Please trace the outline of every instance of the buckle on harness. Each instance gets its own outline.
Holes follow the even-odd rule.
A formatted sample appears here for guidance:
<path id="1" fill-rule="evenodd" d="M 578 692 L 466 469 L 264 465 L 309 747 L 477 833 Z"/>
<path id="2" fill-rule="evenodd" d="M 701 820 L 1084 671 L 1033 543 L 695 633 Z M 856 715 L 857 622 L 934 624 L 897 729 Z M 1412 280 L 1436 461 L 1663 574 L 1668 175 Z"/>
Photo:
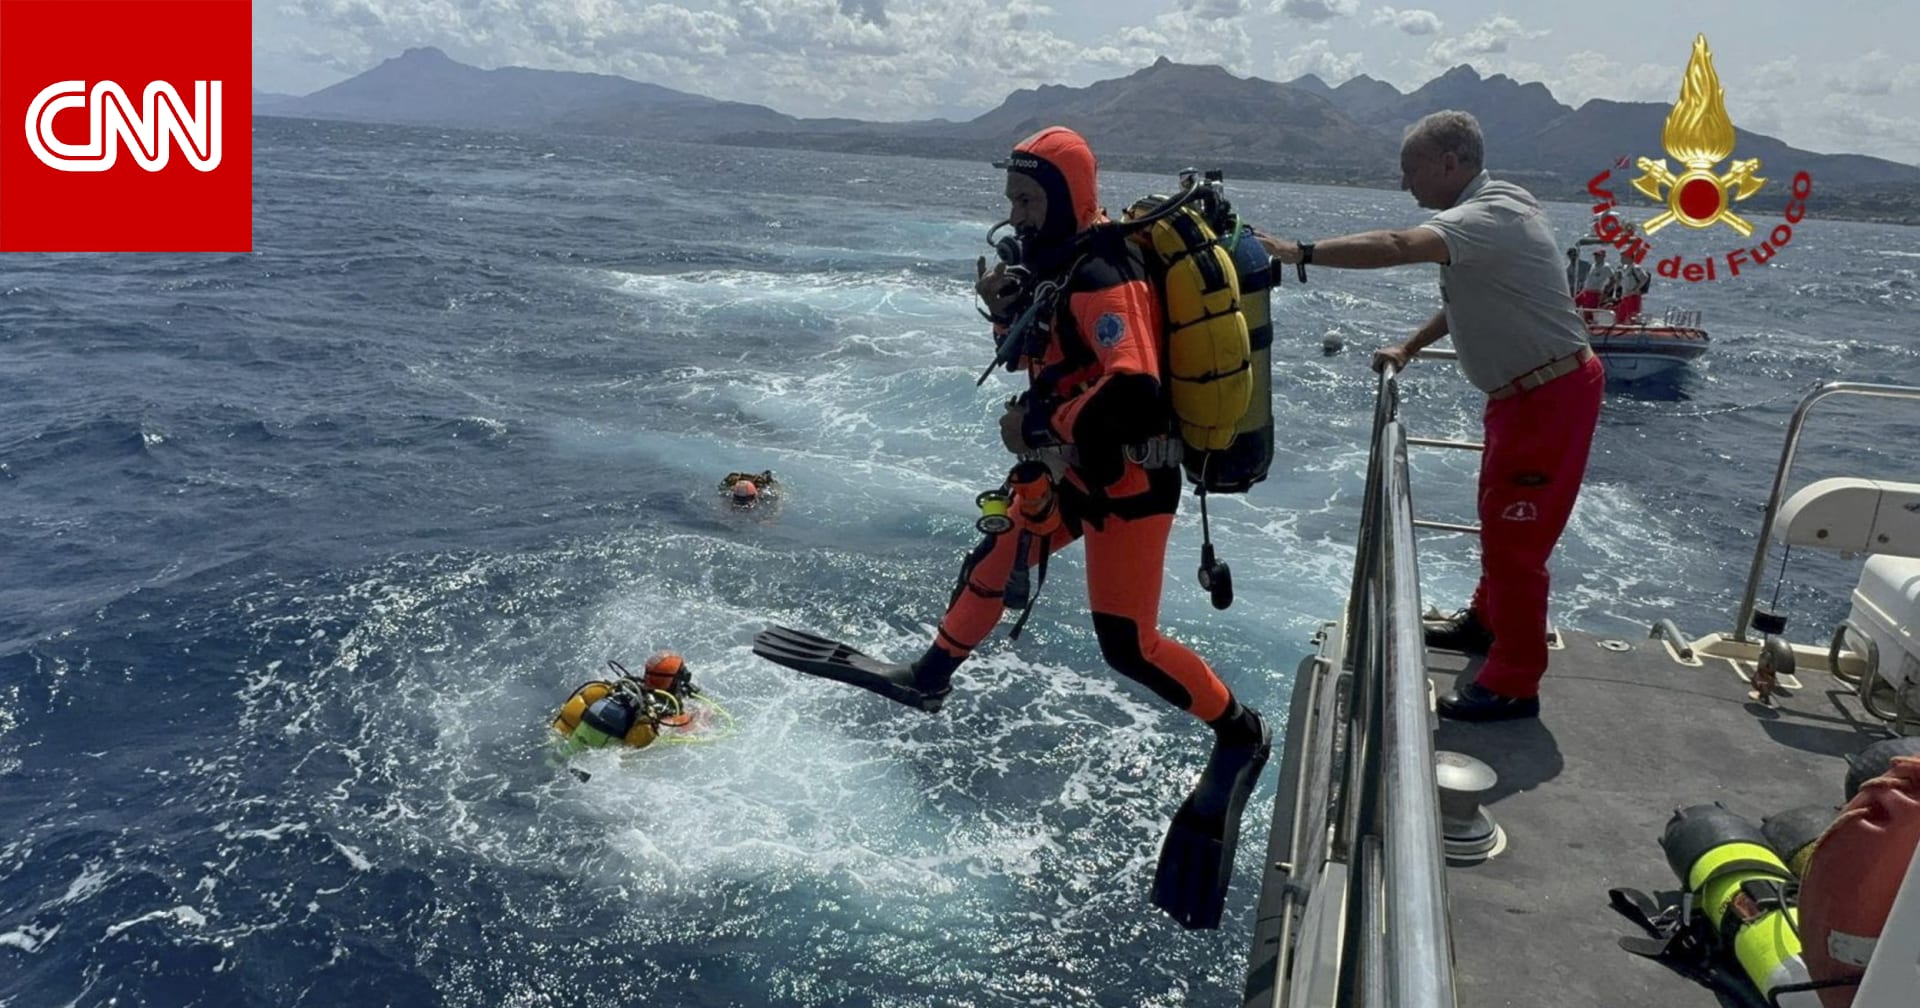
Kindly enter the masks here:
<path id="1" fill-rule="evenodd" d="M 1123 446 L 1123 456 L 1129 461 L 1148 469 L 1169 468 L 1180 464 L 1183 457 L 1183 443 L 1175 437 L 1163 435 L 1141 443 Z"/>
<path id="2" fill-rule="evenodd" d="M 1079 462 L 1079 453 L 1076 446 L 1068 444 L 1057 444 L 1037 447 L 1016 456 L 1019 461 L 1037 461 L 1046 465 L 1055 480 L 1059 480 L 1066 469 L 1077 466 Z"/>

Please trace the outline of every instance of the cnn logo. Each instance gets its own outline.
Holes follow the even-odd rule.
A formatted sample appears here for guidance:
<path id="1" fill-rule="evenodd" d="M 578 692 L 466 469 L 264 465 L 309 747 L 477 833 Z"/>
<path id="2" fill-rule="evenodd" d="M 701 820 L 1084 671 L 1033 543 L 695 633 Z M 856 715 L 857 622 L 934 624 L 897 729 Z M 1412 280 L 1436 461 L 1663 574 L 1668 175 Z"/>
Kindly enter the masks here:
<path id="1" fill-rule="evenodd" d="M 229 252 L 251 250 L 253 158 L 251 0 L 0 0 L 0 252 Z"/>
<path id="2" fill-rule="evenodd" d="M 104 172 L 114 167 L 123 144 L 141 169 L 157 173 L 167 166 L 176 147 L 191 167 L 203 173 L 217 169 L 221 160 L 221 81 L 195 80 L 191 107 L 167 81 L 149 82 L 137 107 L 119 83 L 102 79 L 89 88 L 84 80 L 66 80 L 46 86 L 29 103 L 25 124 L 27 144 L 37 159 L 52 169 L 68 172 Z M 87 125 L 86 139 L 78 144 L 61 141 L 55 133 L 55 119 L 63 112 L 85 112 Z"/>

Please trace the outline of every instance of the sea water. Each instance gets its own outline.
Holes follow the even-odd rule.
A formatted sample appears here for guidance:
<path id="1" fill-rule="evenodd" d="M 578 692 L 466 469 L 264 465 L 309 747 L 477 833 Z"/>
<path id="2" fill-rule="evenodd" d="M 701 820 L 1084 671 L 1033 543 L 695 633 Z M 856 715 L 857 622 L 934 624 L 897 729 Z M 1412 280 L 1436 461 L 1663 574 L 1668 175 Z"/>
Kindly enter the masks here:
<path id="1" fill-rule="evenodd" d="M 1104 667 L 1090 627 L 1078 553 L 1057 560 L 1022 640 L 986 643 L 938 718 L 789 673 L 749 654 L 757 628 L 789 622 L 904 660 L 925 646 L 973 533 L 973 496 L 1005 473 L 994 422 L 1015 378 L 972 384 L 992 348 L 970 300 L 975 257 L 1005 205 L 987 164 L 256 119 L 255 252 L 229 255 L 8 256 L 0 268 L 0 1006 L 325 1005 L 1156 1006 L 1237 1004 L 1273 776 L 1250 805 L 1226 924 L 1216 933 L 1184 933 L 1146 898 L 1163 828 L 1206 755 L 1208 732 Z M 1609 395 L 1581 503 L 1553 564 L 1555 620 L 1628 638 L 1665 615 L 1695 635 L 1729 625 L 1788 414 L 1812 381 L 1916 379 L 1914 229 L 1819 221 L 1817 192 L 1789 250 L 1735 282 L 1656 282 L 1649 304 L 1700 308 L 1714 348 L 1676 381 Z M 1197 586 L 1198 520 L 1188 506 L 1168 555 L 1162 626 L 1206 655 L 1245 700 L 1280 718 L 1311 633 L 1340 610 L 1350 573 L 1374 392 L 1369 348 L 1410 334 L 1439 303 L 1433 268 L 1290 274 L 1275 296 L 1274 388 L 1279 450 L 1266 484 L 1211 504 L 1214 542 L 1233 568 L 1238 601 L 1221 613 Z M 547 720 L 574 685 L 672 647 L 739 721 L 725 742 L 576 757 L 586 782 L 550 759 Z M 1804 474 L 1912 477 L 1920 414 L 1883 402 L 1825 404 L 1801 453 Z M 1312 238 L 1423 219 L 1405 193 L 1228 181 L 1244 217 L 1275 234 Z M 1402 407 L 1415 434 L 1474 438 L 1482 400 L 1446 362 L 1415 363 Z M 1795 554 L 1778 603 L 1815 640 L 1841 615 L 1858 562 Z M 1475 456 L 1415 450 L 1416 509 L 1426 518 L 1472 521 Z M 1427 603 L 1462 605 L 1478 569 L 1470 540 L 1429 534 L 1419 557 Z M 734 512 L 717 492 L 726 472 L 771 469 L 784 491 L 778 504 Z M 1169 186 L 1171 177 L 1108 174 L 1108 206 Z M 1662 233 L 1676 253 L 1710 255 L 1732 235 Z M 1552 210 L 1567 243 L 1588 211 L 1568 203 Z"/>

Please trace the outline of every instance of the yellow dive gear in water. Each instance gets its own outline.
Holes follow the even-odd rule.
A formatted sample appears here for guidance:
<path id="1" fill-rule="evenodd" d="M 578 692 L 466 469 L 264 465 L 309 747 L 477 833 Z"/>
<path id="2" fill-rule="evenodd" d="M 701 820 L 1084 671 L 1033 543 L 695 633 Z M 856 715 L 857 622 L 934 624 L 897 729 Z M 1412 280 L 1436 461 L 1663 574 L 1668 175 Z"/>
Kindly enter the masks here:
<path id="1" fill-rule="evenodd" d="M 610 743 L 617 736 L 620 742 L 632 748 L 643 748 L 653 743 L 658 736 L 658 721 L 654 718 L 636 716 L 628 709 L 625 729 L 599 714 L 607 710 L 606 706 L 620 703 L 619 698 L 614 698 L 615 684 L 604 680 L 595 680 L 582 685 L 567 700 L 552 723 L 554 730 L 585 747 L 599 747 Z M 596 716 L 590 720 L 587 713 L 596 710 Z"/>
<path id="2" fill-rule="evenodd" d="M 573 691 L 552 721 L 552 729 L 564 738 L 568 752 L 610 746 L 617 742 L 629 748 L 644 748 L 658 742 L 692 743 L 717 741 L 732 735 L 733 718 L 723 705 L 694 685 L 684 659 L 674 651 L 661 651 L 648 658 L 643 676 L 630 672 L 618 661 L 607 662 L 617 678 L 588 681 Z"/>

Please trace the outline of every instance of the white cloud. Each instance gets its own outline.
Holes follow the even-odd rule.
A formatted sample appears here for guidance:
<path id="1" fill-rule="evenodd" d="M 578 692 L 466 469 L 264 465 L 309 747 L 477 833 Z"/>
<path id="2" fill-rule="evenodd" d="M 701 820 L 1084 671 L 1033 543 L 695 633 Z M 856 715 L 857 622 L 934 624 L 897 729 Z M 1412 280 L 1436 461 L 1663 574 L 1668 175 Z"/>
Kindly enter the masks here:
<path id="1" fill-rule="evenodd" d="M 1161 55 L 1178 62 L 1220 66 L 1232 72 L 1244 75 L 1250 73 L 1252 45 L 1242 21 L 1235 15 L 1224 16 L 1179 10 L 1155 17 L 1151 25 L 1124 29 L 1117 35 L 1125 51 L 1145 55 L 1128 66 L 1115 68 L 1131 71 Z M 1199 0 L 1209 7 L 1222 7 L 1223 0 Z"/>
<path id="2" fill-rule="evenodd" d="M 1546 85 L 1558 101 L 1575 107 L 1596 98 L 1624 101 L 1673 101 L 1677 94 L 1679 72 L 1673 68 L 1647 62 L 1629 66 L 1604 53 L 1589 50 L 1577 52 L 1552 63 L 1537 63 L 1509 57 L 1489 62 L 1496 70 L 1521 81 L 1537 81 Z"/>
<path id="3" fill-rule="evenodd" d="M 1219 20 L 1238 18 L 1251 12 L 1250 0 L 1179 0 L 1179 11 L 1202 19 Z"/>
<path id="4" fill-rule="evenodd" d="M 1781 59 L 1762 64 L 1754 68 L 1753 79 L 1770 89 L 1798 85 L 1802 79 L 1798 57 L 1788 56 Z M 1722 74 L 1723 82 L 1735 76 L 1735 74 Z M 1678 85 L 1676 77 L 1676 94 Z"/>
<path id="5" fill-rule="evenodd" d="M 850 115 L 876 119 L 915 118 L 940 110 L 992 107 L 1014 89 L 1063 82 L 1080 83 L 1137 69 L 1162 54 L 1185 61 L 1247 65 L 1250 45 L 1236 15 L 1247 10 L 1247 0 L 1182 0 L 1186 9 L 1161 16 L 1113 44 L 1086 46 L 1038 26 L 1053 10 L 1036 0 L 933 0 L 887 5 L 884 0 L 713 0 L 711 10 L 661 2 L 640 6 L 613 0 L 493 0 L 299 0 L 281 12 L 302 16 L 315 50 L 342 54 L 341 68 L 357 72 L 412 45 L 438 45 L 463 62 L 610 73 L 725 99 L 766 104 L 795 115 Z"/>
<path id="6" fill-rule="evenodd" d="M 1285 16 L 1313 22 L 1323 22 L 1338 18 L 1352 16 L 1358 12 L 1359 0 L 1277 0 L 1270 9 Z"/>
<path id="7" fill-rule="evenodd" d="M 1349 79 L 1357 73 L 1362 57 L 1360 52 L 1342 54 L 1334 52 L 1331 44 L 1326 39 L 1316 38 L 1297 48 L 1289 55 L 1277 61 L 1276 68 L 1279 80 L 1290 80 L 1308 73 L 1314 74 L 1327 83 L 1336 85 Z"/>
<path id="8" fill-rule="evenodd" d="M 1865 150 L 1911 164 L 1920 162 L 1920 117 L 1908 112 L 1890 115 L 1870 110 L 1853 95 L 1834 94 L 1824 96 L 1817 105 L 1803 106 L 1785 114 L 1784 127 L 1795 145 L 1821 152 L 1851 152 Z"/>
<path id="9" fill-rule="evenodd" d="M 1920 68 L 1905 61 L 1897 61 L 1883 51 L 1873 50 L 1851 61 L 1826 77 L 1825 86 L 1829 92 L 1859 96 L 1886 96 L 1920 87 Z"/>
<path id="10" fill-rule="evenodd" d="M 1506 53 L 1513 43 L 1546 36 L 1548 31 L 1527 29 L 1514 19 L 1504 15 L 1498 15 L 1483 22 L 1463 34 L 1435 42 L 1428 50 L 1428 57 L 1431 62 L 1445 66 L 1452 66 L 1477 56 Z"/>
<path id="11" fill-rule="evenodd" d="M 887 25 L 887 16 L 884 7 L 884 0 L 840 0 L 840 9 L 841 13 L 858 20 L 864 20 L 872 24 L 883 26 Z"/>
<path id="12" fill-rule="evenodd" d="M 1441 30 L 1442 23 L 1438 15 L 1431 11 L 1422 9 L 1398 10 L 1390 6 L 1384 6 L 1375 12 L 1370 22 L 1373 26 L 1391 25 L 1407 35 L 1420 36 L 1435 34 Z"/>

